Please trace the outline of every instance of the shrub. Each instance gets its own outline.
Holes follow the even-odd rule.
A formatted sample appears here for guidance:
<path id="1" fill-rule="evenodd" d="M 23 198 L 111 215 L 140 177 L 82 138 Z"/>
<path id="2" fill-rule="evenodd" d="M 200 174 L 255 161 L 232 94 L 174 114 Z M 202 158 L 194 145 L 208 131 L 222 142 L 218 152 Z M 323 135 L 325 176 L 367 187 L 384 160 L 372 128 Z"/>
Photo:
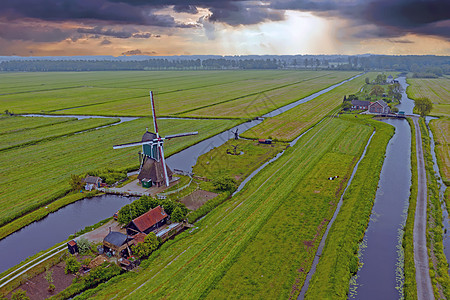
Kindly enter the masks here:
<path id="1" fill-rule="evenodd" d="M 16 292 L 12 293 L 11 298 L 13 300 L 29 300 L 30 298 L 26 295 L 26 291 L 22 290 L 23 289 L 18 289 Z"/>
<path id="2" fill-rule="evenodd" d="M 148 257 L 151 253 L 157 249 L 160 244 L 160 241 L 156 236 L 154 232 L 151 232 L 145 237 L 144 242 L 138 244 L 131 247 L 134 254 L 142 258 L 143 257 Z"/>
<path id="3" fill-rule="evenodd" d="M 75 257 L 71 256 L 70 256 L 64 261 L 66 262 L 65 271 L 66 274 L 70 273 L 74 274 L 74 273 L 78 272 L 79 269 L 81 265 Z"/>
<path id="4" fill-rule="evenodd" d="M 224 192 L 224 191 L 228 191 L 232 190 L 236 188 L 236 180 L 228 176 L 224 176 L 216 178 L 213 181 L 213 185 L 216 190 Z"/>
<path id="5" fill-rule="evenodd" d="M 89 241 L 85 238 L 81 238 L 77 240 L 78 249 L 80 254 L 87 254 L 89 253 L 91 248 L 90 245 Z"/>

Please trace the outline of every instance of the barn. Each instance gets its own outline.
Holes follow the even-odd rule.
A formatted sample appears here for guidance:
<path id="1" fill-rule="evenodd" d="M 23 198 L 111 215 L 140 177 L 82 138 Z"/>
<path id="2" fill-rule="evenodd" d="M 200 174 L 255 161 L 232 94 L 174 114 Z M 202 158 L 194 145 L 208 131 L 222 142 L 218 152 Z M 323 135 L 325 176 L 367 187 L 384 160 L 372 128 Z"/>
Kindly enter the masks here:
<path id="1" fill-rule="evenodd" d="M 133 239 L 120 232 L 112 231 L 104 238 L 103 243 L 104 252 L 106 253 L 110 253 L 115 256 L 128 256 L 130 252 L 128 242 L 129 242 Z"/>
<path id="2" fill-rule="evenodd" d="M 157 229 L 168 222 L 169 216 L 164 210 L 161 206 L 158 206 L 153 209 L 142 215 L 134 219 L 128 224 L 127 229 L 127 233 L 130 235 L 135 235 L 138 233 L 143 233 L 148 234 L 148 233 Z"/>

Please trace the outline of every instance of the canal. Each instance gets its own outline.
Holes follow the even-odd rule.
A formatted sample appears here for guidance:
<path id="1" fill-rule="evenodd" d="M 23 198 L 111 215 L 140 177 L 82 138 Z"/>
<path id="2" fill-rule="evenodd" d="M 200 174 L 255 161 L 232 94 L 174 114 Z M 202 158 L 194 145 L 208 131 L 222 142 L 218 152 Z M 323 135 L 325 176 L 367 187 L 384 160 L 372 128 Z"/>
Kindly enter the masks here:
<path id="1" fill-rule="evenodd" d="M 395 127 L 395 132 L 386 149 L 386 157 L 383 164 L 370 220 L 363 240 L 360 246 L 360 261 L 362 266 L 356 275 L 351 279 L 349 295 L 349 299 L 398 299 L 403 297 L 403 289 L 404 277 L 403 273 L 404 257 L 402 244 L 403 230 L 406 221 L 409 202 L 411 179 L 411 133 L 409 124 L 406 120 L 396 119 L 387 119 L 382 121 Z M 412 114 L 414 103 L 403 91 L 401 102 L 397 107 L 407 114 Z M 400 77 L 399 82 L 405 91 L 407 86 L 405 77 Z"/>

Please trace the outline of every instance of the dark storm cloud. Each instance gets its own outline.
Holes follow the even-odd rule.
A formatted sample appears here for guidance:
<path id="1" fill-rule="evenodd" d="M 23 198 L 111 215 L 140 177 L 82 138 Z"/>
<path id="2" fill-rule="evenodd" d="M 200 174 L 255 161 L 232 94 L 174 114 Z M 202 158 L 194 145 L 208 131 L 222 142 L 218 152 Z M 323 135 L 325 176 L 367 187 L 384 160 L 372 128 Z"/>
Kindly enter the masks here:
<path id="1" fill-rule="evenodd" d="M 25 18 L 30 18 L 48 21 L 80 21 L 88 23 L 98 22 L 132 24 L 143 25 L 148 25 L 164 27 L 178 27 L 179 25 L 171 15 L 157 15 L 152 12 L 152 6 L 147 4 L 140 7 L 121 2 L 116 3 L 105 0 L 80 0 L 76 1 L 70 0 L 2 0 L 0 3 L 0 16 L 10 20 Z"/>
<path id="2" fill-rule="evenodd" d="M 38 42 L 55 42 L 63 40 L 70 37 L 74 33 L 70 30 L 64 30 L 57 28 L 53 28 L 48 26 L 32 25 L 28 25 L 9 23 L 0 23 L 0 37 L 9 40 L 18 40 Z"/>
<path id="3" fill-rule="evenodd" d="M 98 27 L 90 28 L 78 28 L 77 31 L 78 33 L 87 34 L 92 34 L 95 36 L 101 36 L 99 35 L 105 36 L 109 36 L 118 38 L 122 38 L 124 39 L 132 37 L 133 33 L 128 32 L 124 31 L 115 31 L 111 29 L 104 29 L 100 27 L 96 26 Z"/>
<path id="4" fill-rule="evenodd" d="M 182 4 L 180 5 L 175 5 L 173 9 L 174 9 L 175 12 L 183 12 L 193 14 L 197 14 L 198 12 L 198 10 L 196 6 L 192 5 L 186 5 Z"/>
<path id="5" fill-rule="evenodd" d="M 347 20 L 353 25 L 362 27 L 355 36 L 360 38 L 387 37 L 397 37 L 410 33 L 424 35 L 432 35 L 446 38 L 450 38 L 450 1 L 446 0 L 378 0 L 368 1 L 360 0 L 343 2 L 330 0 L 323 1 L 315 0 L 302 1 L 292 0 L 273 0 L 271 6 L 276 9 L 290 9 L 304 11 L 309 11 L 325 17 L 339 17 Z M 364 25 L 373 25 L 377 28 L 364 29 Z"/>

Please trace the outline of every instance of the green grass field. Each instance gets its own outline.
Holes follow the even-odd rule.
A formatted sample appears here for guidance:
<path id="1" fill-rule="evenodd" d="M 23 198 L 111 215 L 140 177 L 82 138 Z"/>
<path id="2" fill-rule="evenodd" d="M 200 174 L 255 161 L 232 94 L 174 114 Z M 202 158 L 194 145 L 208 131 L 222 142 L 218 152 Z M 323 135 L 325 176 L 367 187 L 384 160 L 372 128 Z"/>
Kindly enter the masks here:
<path id="1" fill-rule="evenodd" d="M 377 73 L 368 73 L 342 85 L 312 100 L 302 104 L 277 116 L 267 119 L 241 136 L 248 138 L 275 138 L 284 141 L 290 141 L 321 120 L 322 118 L 336 110 L 343 101 L 343 96 L 359 91 L 364 84 L 365 77 L 369 77 L 371 80 L 376 77 Z"/>
<path id="2" fill-rule="evenodd" d="M 124 298 L 139 299 L 143 297 L 179 299 L 218 298 L 286 298 L 296 295 L 303 282 L 327 223 L 331 217 L 348 178 L 372 131 L 372 127 L 336 118 L 329 118 L 302 137 L 294 147 L 290 147 L 281 158 L 264 169 L 250 181 L 244 190 L 211 212 L 196 225 L 199 229 L 183 233 L 174 240 L 163 245 L 161 249 L 153 254 L 138 273 L 131 272 L 117 278 L 85 295 L 97 298 Z M 339 179 L 330 182 L 327 178 L 339 174 Z"/>
<path id="3" fill-rule="evenodd" d="M 412 99 L 416 99 L 420 97 L 426 97 L 430 99 L 433 103 L 433 109 L 431 113 L 433 115 L 446 117 L 450 117 L 450 79 L 448 78 L 427 79 L 409 78 L 408 77 L 407 81 L 410 85 L 408 86 L 407 91 L 408 96 Z"/>
<path id="4" fill-rule="evenodd" d="M 70 174 L 81 174 L 88 171 L 102 168 L 125 169 L 137 168 L 139 163 L 137 152 L 141 149 L 135 148 L 128 148 L 117 150 L 112 149 L 112 145 L 139 140 L 147 127 L 152 123 L 150 118 L 141 119 L 106 128 L 75 135 L 65 136 L 50 140 L 45 140 L 39 143 L 2 151 L 0 159 L 0 185 L 2 189 L 0 196 L 0 224 L 2 225 L 28 212 L 46 204 L 64 195 L 69 189 L 69 182 Z M 236 125 L 237 121 L 225 120 L 161 120 L 159 123 L 162 134 L 166 134 L 198 130 L 200 135 L 172 140 L 165 143 L 165 149 L 167 156 L 208 137 Z M 74 123 L 70 130 L 76 131 L 87 127 L 84 121 L 70 121 Z M 16 121 L 11 118 L 0 122 Z M 39 127 L 37 131 L 46 129 L 46 127 Z M 28 129 L 20 132 L 26 135 Z M 6 135 L 0 135 L 0 139 Z"/>
<path id="5" fill-rule="evenodd" d="M 233 178 L 238 182 L 240 182 L 250 175 L 258 167 L 273 157 L 279 152 L 286 148 L 288 145 L 284 143 L 275 143 L 271 145 L 258 144 L 258 141 L 240 140 L 231 140 L 220 146 L 200 156 L 193 170 L 194 174 L 211 179 L 217 178 L 223 176 L 228 176 Z M 240 155 L 235 155 L 227 154 L 227 150 L 234 153 L 233 145 L 237 146 L 237 153 L 243 153 Z"/>
<path id="6" fill-rule="evenodd" d="M 26 128 L 37 121 L 27 119 L 36 119 L 29 117 L 10 117 L 8 118 L 2 118 L 5 124 L 10 123 L 14 124 L 19 122 L 23 123 L 24 130 L 18 130 L 10 131 L 0 135 L 0 151 L 11 148 L 37 143 L 45 140 L 52 139 L 68 135 L 98 127 L 107 125 L 119 122 L 119 119 L 113 118 L 100 118 L 94 119 L 92 118 L 81 120 L 72 119 L 55 124 L 48 124 L 48 118 L 40 118 L 43 124 L 47 124 L 49 125 L 43 125 L 33 128 Z M 5 126 L 10 128 L 13 126 Z"/>
<path id="7" fill-rule="evenodd" d="M 154 91 L 157 107 L 157 112 L 159 116 L 182 114 L 191 116 L 214 117 L 220 116 L 246 118 L 251 116 L 242 114 L 241 106 L 250 106 L 258 94 L 265 91 L 273 96 L 276 105 L 283 105 L 294 101 L 303 95 L 309 94 L 352 76 L 356 72 L 318 71 L 202 71 L 190 72 L 186 71 L 144 72 L 123 71 L 125 72 L 52 73 L 32 73 L 28 74 L 6 73 L 0 74 L 0 111 L 8 110 L 17 113 L 44 113 L 101 115 L 114 116 L 147 116 L 151 114 L 148 93 L 150 89 Z M 191 112 L 207 106 L 217 107 L 211 114 L 210 108 L 203 112 Z M 268 107 L 263 107 L 255 111 L 256 115 L 266 111 Z M 226 103 L 231 103 L 237 109 L 230 109 Z"/>

